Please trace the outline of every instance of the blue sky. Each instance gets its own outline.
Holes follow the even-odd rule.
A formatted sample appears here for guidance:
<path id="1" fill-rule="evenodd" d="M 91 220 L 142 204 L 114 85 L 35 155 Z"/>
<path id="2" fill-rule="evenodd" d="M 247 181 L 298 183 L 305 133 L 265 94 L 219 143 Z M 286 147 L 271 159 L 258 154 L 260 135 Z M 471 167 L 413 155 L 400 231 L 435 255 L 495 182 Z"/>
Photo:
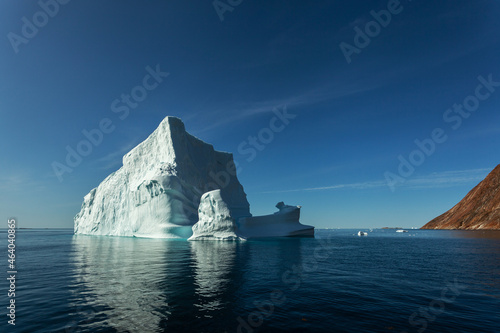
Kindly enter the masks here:
<path id="1" fill-rule="evenodd" d="M 446 111 L 465 100 L 472 103 L 481 78 L 500 83 L 500 2 L 491 0 L 465 1 L 366 1 L 231 1 L 216 2 L 219 14 L 211 1 L 61 1 L 56 12 L 53 0 L 41 0 L 51 15 L 39 14 L 43 7 L 35 1 L 0 1 L 0 71 L 0 150 L 0 210 L 5 219 L 14 215 L 24 227 L 71 227 L 85 194 L 121 165 L 121 157 L 150 134 L 166 115 L 182 117 L 189 132 L 221 150 L 232 152 L 241 169 L 239 177 L 247 193 L 253 215 L 272 213 L 277 202 L 302 205 L 302 222 L 320 227 L 351 228 L 394 226 L 419 227 L 453 206 L 500 161 L 500 87 L 480 87 L 481 96 L 489 95 L 458 120 L 456 111 Z M 75 148 L 84 137 L 82 131 L 95 129 L 107 117 L 115 128 L 60 182 L 53 170 L 53 161 L 64 162 L 67 146 Z M 110 104 L 142 83 L 148 67 L 170 73 L 122 120 Z M 291 116 L 284 129 L 267 138 L 272 118 L 285 109 Z M 442 131 L 429 154 L 419 153 L 415 140 L 429 143 L 436 128 Z M 267 139 L 251 161 L 249 136 L 260 137 Z M 418 165 L 401 177 L 399 156 L 409 161 L 411 155 Z M 373 12 L 391 14 L 390 22 L 374 24 Z M 341 42 L 357 48 L 348 61 L 340 47 Z M 388 187 L 387 173 L 406 179 Z M 365 35 L 368 27 L 370 36 L 354 40 L 360 29 Z M 27 26 L 35 21 L 39 24 L 36 34 Z"/>

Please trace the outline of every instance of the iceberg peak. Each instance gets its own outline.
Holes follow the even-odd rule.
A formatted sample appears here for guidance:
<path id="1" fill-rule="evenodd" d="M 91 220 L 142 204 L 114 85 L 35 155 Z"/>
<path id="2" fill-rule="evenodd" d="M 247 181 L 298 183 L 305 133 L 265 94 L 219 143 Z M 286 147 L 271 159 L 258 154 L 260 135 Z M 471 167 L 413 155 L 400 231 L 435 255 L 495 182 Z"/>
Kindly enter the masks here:
<path id="1" fill-rule="evenodd" d="M 276 236 L 312 235 L 314 228 L 302 225 L 298 222 L 300 206 L 287 206 L 282 203 L 277 205 L 279 212 L 263 217 L 252 217 L 246 195 L 237 177 L 232 154 L 215 150 L 213 146 L 187 133 L 181 119 L 169 116 L 162 121 L 155 131 L 123 157 L 123 166 L 86 195 L 80 211 L 74 218 L 74 230 L 76 234 L 82 234 L 168 238 L 214 239 L 236 239 L 271 235 Z"/>

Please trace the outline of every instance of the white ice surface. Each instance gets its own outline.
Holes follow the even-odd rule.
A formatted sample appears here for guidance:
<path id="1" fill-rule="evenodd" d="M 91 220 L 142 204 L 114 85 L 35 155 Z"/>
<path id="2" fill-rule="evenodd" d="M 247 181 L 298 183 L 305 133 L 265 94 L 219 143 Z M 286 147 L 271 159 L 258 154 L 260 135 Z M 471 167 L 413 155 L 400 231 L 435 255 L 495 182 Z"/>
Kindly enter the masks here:
<path id="1" fill-rule="evenodd" d="M 271 215 L 248 217 L 240 218 L 237 224 L 237 233 L 240 237 L 249 238 L 272 237 L 314 236 L 314 227 L 308 225 L 304 225 L 299 222 L 300 214 L 300 206 L 290 206 L 284 205 L 282 202 L 277 204 L 279 211 Z"/>
<path id="2" fill-rule="evenodd" d="M 240 239 L 235 231 L 236 225 L 234 217 L 227 199 L 223 199 L 223 195 L 220 190 L 215 190 L 206 193 L 202 196 L 198 212 L 199 216 L 199 220 L 192 228 L 194 233 L 188 240 L 236 240 Z"/>
<path id="3" fill-rule="evenodd" d="M 213 146 L 202 141 L 187 133 L 181 119 L 167 116 L 150 136 L 123 157 L 123 166 L 85 196 L 81 210 L 74 218 L 74 232 L 80 234 L 148 237 L 155 238 L 180 238 L 222 240 L 232 240 L 244 238 L 293 236 L 313 236 L 314 227 L 299 224 L 300 207 L 277 204 L 279 212 L 269 215 L 252 217 L 243 187 L 237 179 L 232 154 L 214 150 Z"/>
<path id="4" fill-rule="evenodd" d="M 271 237 L 314 236 L 314 227 L 299 223 L 300 213 L 300 206 L 288 206 L 281 202 L 277 206 L 279 211 L 274 214 L 263 216 L 247 217 L 235 218 L 231 211 L 231 205 L 227 203 L 227 199 L 222 191 L 218 190 L 204 194 L 202 198 L 199 209 L 200 220 L 193 227 L 193 236 L 188 240 L 230 240 Z"/>
<path id="5" fill-rule="evenodd" d="M 198 208 L 202 194 L 221 187 L 231 200 L 232 210 L 237 217 L 250 216 L 248 202 L 242 186 L 237 179 L 232 154 L 213 150 L 213 146 L 202 141 L 187 133 L 181 120 L 174 117 L 166 117 L 150 136 L 123 157 L 123 166 L 118 170 L 107 177 L 100 185 L 85 196 L 81 210 L 74 218 L 74 230 L 76 234 L 83 234 L 169 238 L 189 238 L 192 233 L 192 227 L 198 220 Z"/>

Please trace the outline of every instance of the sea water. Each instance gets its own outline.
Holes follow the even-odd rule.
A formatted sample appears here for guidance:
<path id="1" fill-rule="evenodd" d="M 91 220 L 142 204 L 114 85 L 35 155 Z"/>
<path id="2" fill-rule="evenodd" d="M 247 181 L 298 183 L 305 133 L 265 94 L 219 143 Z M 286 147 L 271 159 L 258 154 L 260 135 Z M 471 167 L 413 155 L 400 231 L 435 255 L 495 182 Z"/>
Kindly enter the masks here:
<path id="1" fill-rule="evenodd" d="M 72 230 L 18 230 L 16 234 L 16 257 L 15 326 L 8 324 L 9 281 L 0 284 L 1 332 L 421 332 L 500 332 L 500 234 L 496 232 L 413 230 L 403 234 L 391 229 L 364 230 L 369 236 L 357 237 L 358 230 L 316 230 L 316 238 L 283 238 L 230 242 L 197 241 L 73 235 Z M 4 229 L 0 234 L 0 254 L 3 258 L 0 267 L 8 278 L 7 233 Z"/>

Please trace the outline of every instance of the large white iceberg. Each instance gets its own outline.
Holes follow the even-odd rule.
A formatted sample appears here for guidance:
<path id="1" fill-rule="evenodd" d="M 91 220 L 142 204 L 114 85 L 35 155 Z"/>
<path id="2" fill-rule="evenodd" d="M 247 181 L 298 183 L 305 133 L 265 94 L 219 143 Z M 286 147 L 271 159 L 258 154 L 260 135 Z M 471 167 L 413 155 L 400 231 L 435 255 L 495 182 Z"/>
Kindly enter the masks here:
<path id="1" fill-rule="evenodd" d="M 238 181 L 232 154 L 214 150 L 213 146 L 202 141 L 187 133 L 181 119 L 167 116 L 150 136 L 123 157 L 123 166 L 118 170 L 107 177 L 100 185 L 85 196 L 81 210 L 74 218 L 74 230 L 76 234 L 82 234 L 168 238 L 213 239 L 232 239 L 274 236 L 312 236 L 314 227 L 301 225 L 298 221 L 300 208 L 288 206 L 281 208 L 277 214 L 258 217 L 252 217 L 243 187 Z"/>

